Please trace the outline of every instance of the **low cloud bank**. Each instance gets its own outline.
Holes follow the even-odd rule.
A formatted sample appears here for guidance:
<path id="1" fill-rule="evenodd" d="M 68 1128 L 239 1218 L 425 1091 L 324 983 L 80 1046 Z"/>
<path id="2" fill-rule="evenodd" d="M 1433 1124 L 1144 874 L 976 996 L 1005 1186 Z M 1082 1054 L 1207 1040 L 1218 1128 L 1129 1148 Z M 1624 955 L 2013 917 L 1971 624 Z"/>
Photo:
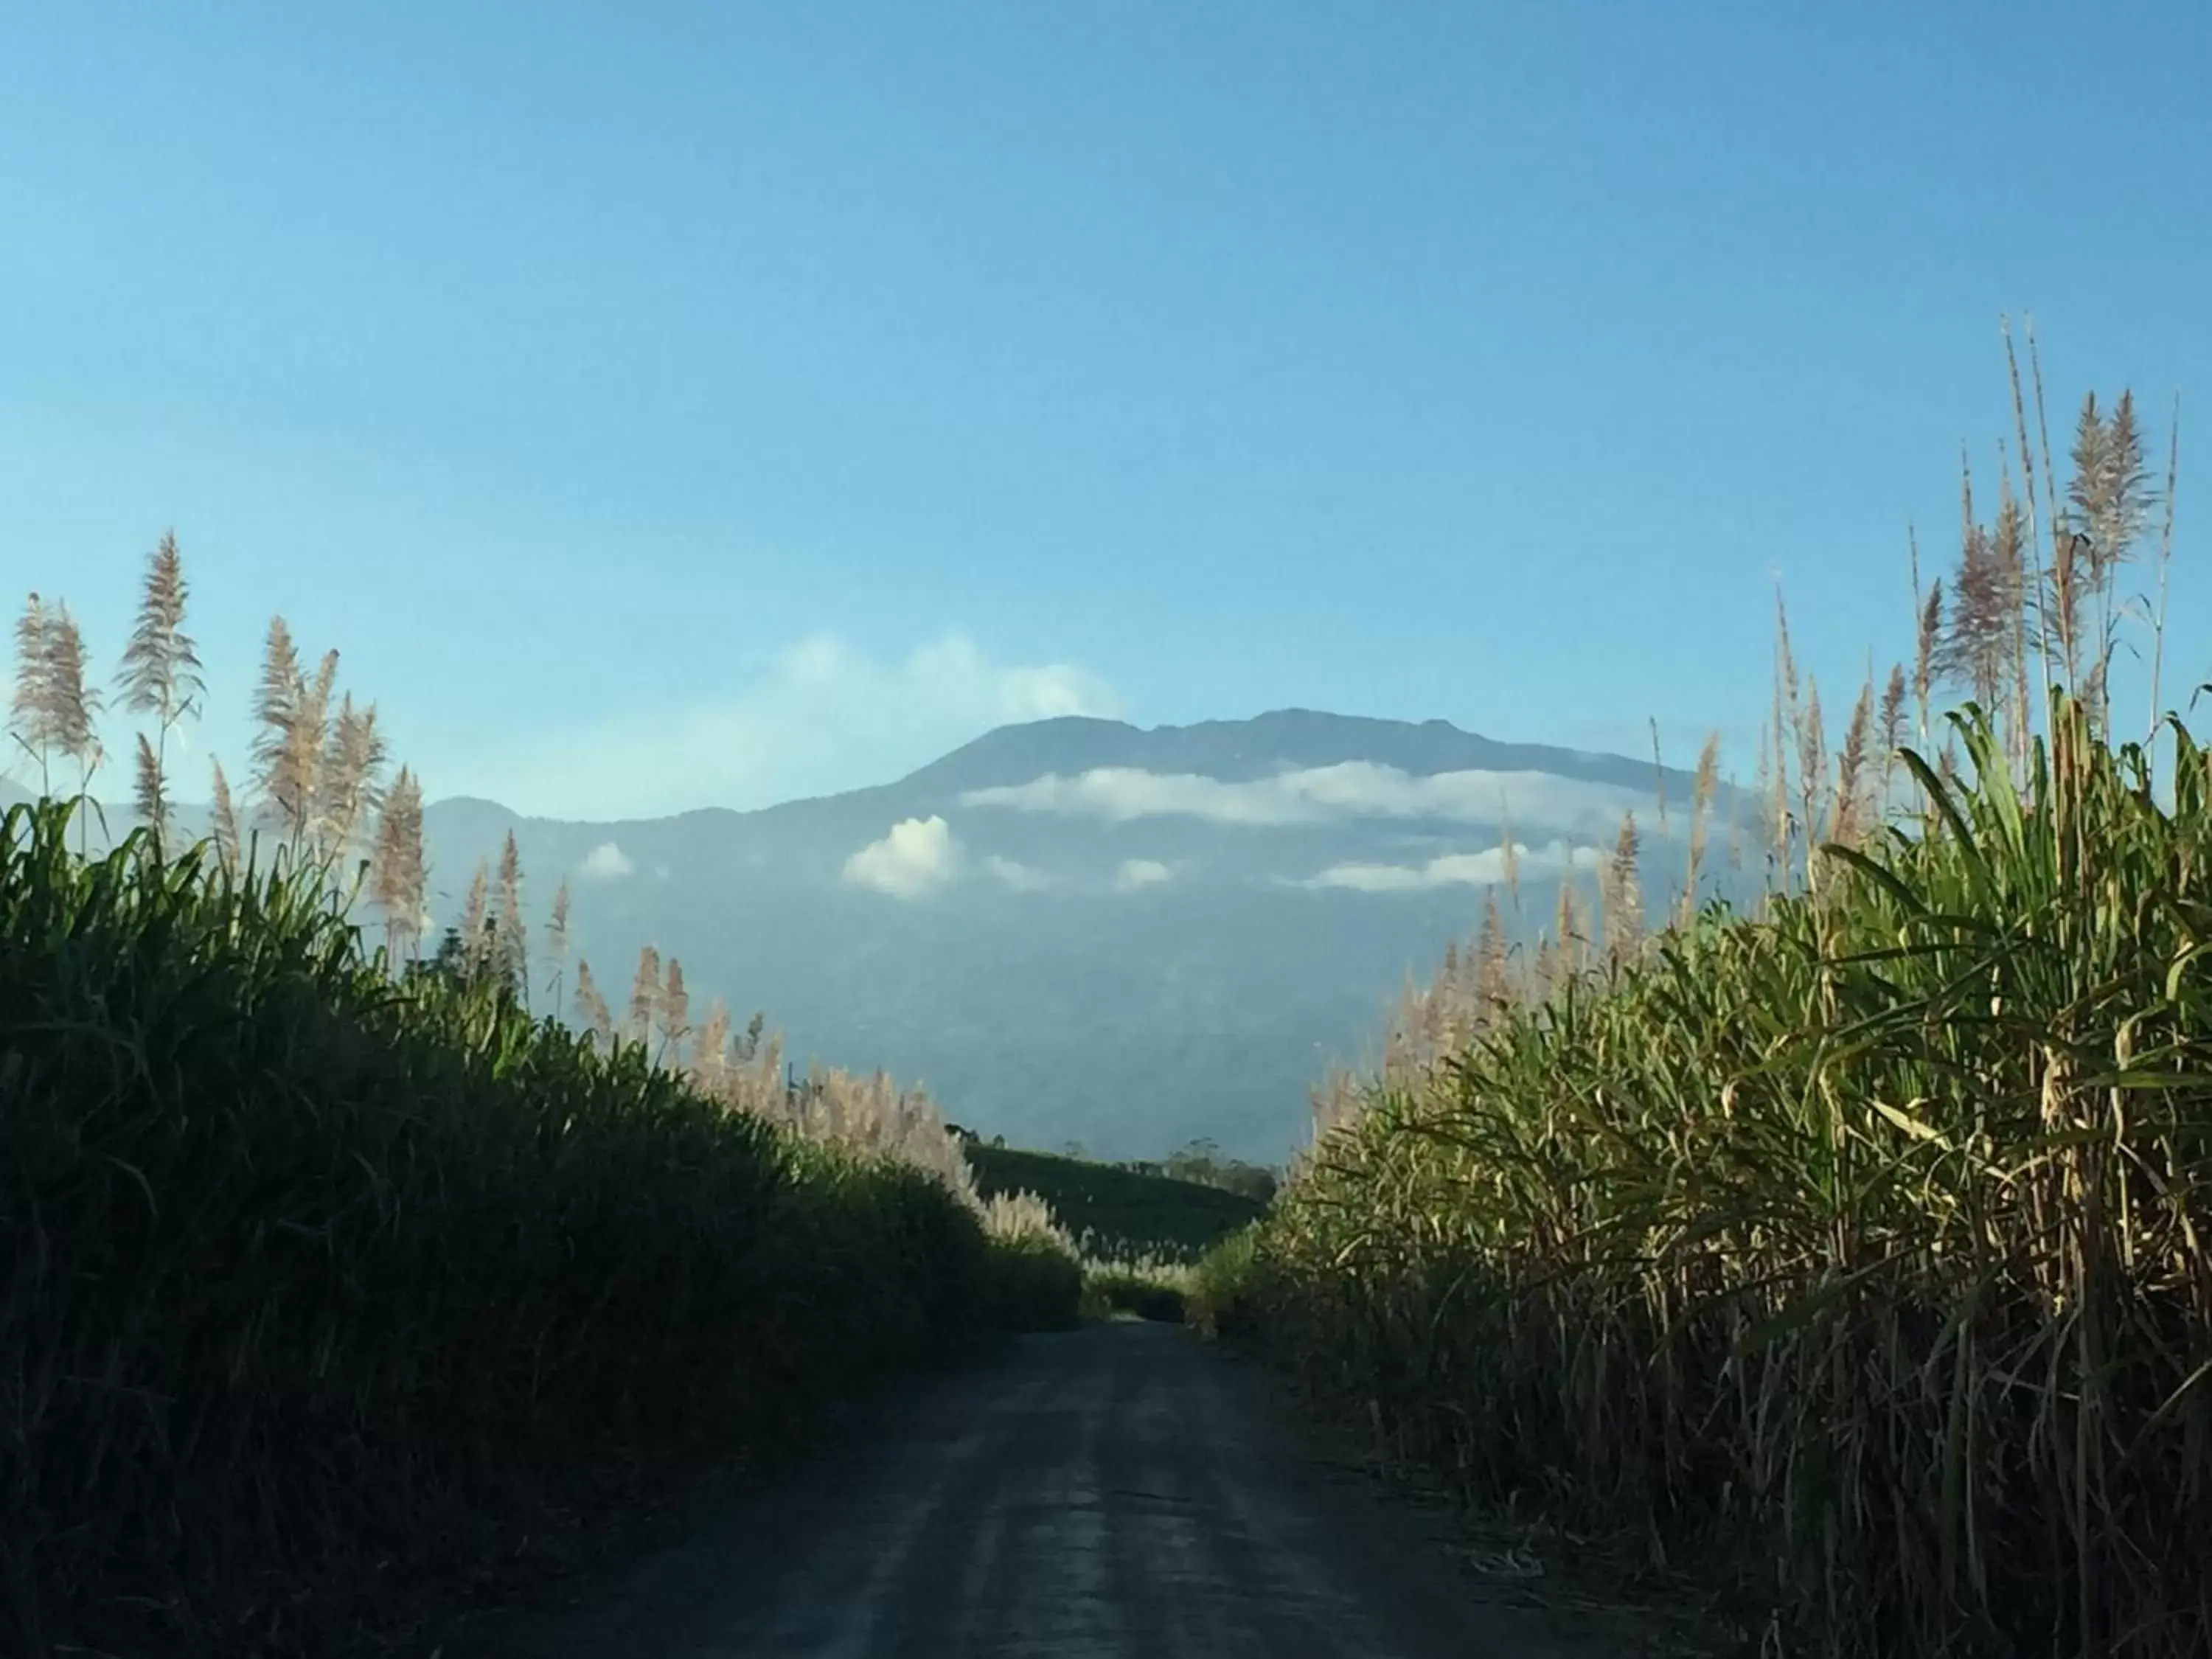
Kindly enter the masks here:
<path id="1" fill-rule="evenodd" d="M 1117 890 L 1127 892 L 1163 884 L 1172 879 L 1173 872 L 1169 866 L 1158 860 L 1146 859 L 1132 859 L 1123 862 L 1117 871 L 1115 884 Z"/>
<path id="2" fill-rule="evenodd" d="M 1370 818 L 1498 823 L 1556 832 L 1610 833 L 1626 811 L 1651 809 L 1651 796 L 1638 790 L 1530 771 L 1469 770 L 1421 775 L 1370 763 L 1354 762 L 1285 772 L 1261 779 L 1231 782 L 1193 774 L 1164 774 L 1128 768 L 1100 768 L 1068 778 L 1052 773 L 1022 784 L 974 790 L 963 796 L 963 805 L 1119 822 L 1152 817 L 1187 817 L 1219 824 L 1266 826 Z"/>
<path id="3" fill-rule="evenodd" d="M 896 777 L 999 726 L 1071 714 L 1118 716 L 1121 699 L 1100 677 L 1075 665 L 1000 661 L 957 631 L 918 645 L 902 657 L 882 658 L 827 632 L 740 665 L 741 684 L 720 697 L 654 702 L 571 727 L 450 738 L 422 758 L 425 774 L 526 814 L 586 819 L 612 815 L 647 818 L 710 804 L 743 809 L 840 792 Z"/>
<path id="4" fill-rule="evenodd" d="M 848 882 L 902 898 L 915 898 L 940 888 L 957 872 L 960 850 L 942 816 L 925 819 L 907 819 L 895 825 L 886 836 L 849 856 L 842 870 Z"/>
<path id="5" fill-rule="evenodd" d="M 578 866 L 579 873 L 586 878 L 599 880 L 617 879 L 632 874 L 635 866 L 615 842 L 608 841 L 594 848 Z"/>
<path id="6" fill-rule="evenodd" d="M 1370 892 L 1413 891 L 1451 885 L 1484 886 L 1502 884 L 1505 878 L 1505 854 L 1501 847 L 1477 853 L 1446 854 L 1414 866 L 1348 862 L 1334 866 L 1304 884 L 1316 888 L 1337 888 Z M 1571 848 L 1563 841 L 1555 841 L 1544 847 L 1534 848 L 1516 842 L 1516 856 L 1522 871 L 1550 873 L 1572 869 L 1596 869 L 1606 862 L 1606 854 L 1592 845 Z"/>

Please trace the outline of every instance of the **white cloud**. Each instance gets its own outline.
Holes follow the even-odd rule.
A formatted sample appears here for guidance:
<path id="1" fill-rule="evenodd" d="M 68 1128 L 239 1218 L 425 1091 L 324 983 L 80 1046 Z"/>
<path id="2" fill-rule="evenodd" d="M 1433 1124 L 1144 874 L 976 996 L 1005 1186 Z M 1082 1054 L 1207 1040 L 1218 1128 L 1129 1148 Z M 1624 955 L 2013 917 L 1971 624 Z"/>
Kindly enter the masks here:
<path id="1" fill-rule="evenodd" d="M 893 660 L 873 657 L 828 632 L 802 641 L 757 665 L 749 684 L 730 696 L 686 705 L 649 707 L 589 725 L 529 735 L 460 738 L 435 761 L 439 791 L 483 795 L 526 814 L 574 817 L 649 817 L 709 805 L 745 809 L 891 781 L 998 726 L 1073 714 L 1115 717 L 1122 711 L 1109 685 L 1075 665 L 1002 664 L 990 659 L 966 636 L 951 633 Z"/>
<path id="2" fill-rule="evenodd" d="M 1173 872 L 1168 865 L 1155 860 L 1133 859 L 1123 861 L 1116 872 L 1115 884 L 1116 890 L 1126 892 L 1166 883 L 1171 879 Z"/>
<path id="3" fill-rule="evenodd" d="M 1014 890 L 1027 892 L 1042 890 L 1056 884 L 1049 874 L 1014 860 L 994 854 L 983 860 L 988 872 Z"/>
<path id="4" fill-rule="evenodd" d="M 1232 783 L 1191 774 L 1161 774 L 1128 768 L 1098 769 L 1072 778 L 1050 774 L 1026 783 L 969 791 L 964 804 L 1119 822 L 1150 817 L 1188 817 L 1223 824 L 1273 825 L 1361 818 L 1436 819 L 1491 823 L 1507 817 L 1516 828 L 1610 836 L 1625 811 L 1650 807 L 1650 796 L 1638 790 L 1531 771 L 1468 770 L 1419 776 L 1371 763 L 1352 762 Z"/>
<path id="5" fill-rule="evenodd" d="M 1415 866 L 1349 861 L 1334 866 L 1304 884 L 1312 887 L 1330 887 L 1370 892 L 1419 890 L 1454 884 L 1480 886 L 1501 884 L 1505 878 L 1504 848 L 1498 848 L 1475 853 L 1442 855 Z M 1605 853 L 1592 845 L 1570 848 L 1564 841 L 1555 841 L 1539 849 L 1516 842 L 1516 855 L 1522 871 L 1545 872 L 1598 867 L 1605 862 Z"/>
<path id="6" fill-rule="evenodd" d="M 933 816 L 927 819 L 907 819 L 895 825 L 887 836 L 849 856 L 842 872 L 847 881 L 903 898 L 917 897 L 944 884 L 957 871 L 960 850 L 943 817 Z"/>
<path id="7" fill-rule="evenodd" d="M 588 879 L 614 879 L 627 876 L 634 871 L 634 864 L 614 841 L 608 841 L 593 848 L 579 865 L 579 873 Z"/>

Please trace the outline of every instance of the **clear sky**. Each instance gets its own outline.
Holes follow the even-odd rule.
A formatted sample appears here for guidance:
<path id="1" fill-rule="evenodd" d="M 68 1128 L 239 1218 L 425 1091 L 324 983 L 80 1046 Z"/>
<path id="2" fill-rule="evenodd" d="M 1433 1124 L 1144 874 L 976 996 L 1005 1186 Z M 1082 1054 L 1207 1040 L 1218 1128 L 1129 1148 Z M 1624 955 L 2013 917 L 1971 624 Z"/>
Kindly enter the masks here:
<path id="1" fill-rule="evenodd" d="M 1905 523 L 1917 517 L 1931 568 L 1954 556 L 1961 441 L 1991 495 L 2008 406 L 1998 315 L 2033 312 L 2061 428 L 2084 391 L 2136 390 L 2163 464 L 2169 400 L 2185 400 L 2168 687 L 2212 676 L 2212 593 L 2196 527 L 2212 509 L 2210 6 L 1906 3 L 962 4 L 154 3 L 0 3 L 0 599 L 63 594 L 111 671 L 145 552 L 173 525 L 185 550 L 215 707 L 196 744 L 235 758 L 266 618 L 281 611 L 309 650 L 331 646 L 431 794 L 488 793 L 524 810 L 604 817 L 763 801 L 884 780 L 1000 720 L 1076 708 L 1173 723 L 1295 706 L 1456 723 L 1496 737 L 1641 751 L 1654 716 L 1681 763 L 1711 725 L 1747 748 L 1768 696 L 1772 574 L 1786 585 L 1802 659 L 1838 688 L 1909 637 Z"/>

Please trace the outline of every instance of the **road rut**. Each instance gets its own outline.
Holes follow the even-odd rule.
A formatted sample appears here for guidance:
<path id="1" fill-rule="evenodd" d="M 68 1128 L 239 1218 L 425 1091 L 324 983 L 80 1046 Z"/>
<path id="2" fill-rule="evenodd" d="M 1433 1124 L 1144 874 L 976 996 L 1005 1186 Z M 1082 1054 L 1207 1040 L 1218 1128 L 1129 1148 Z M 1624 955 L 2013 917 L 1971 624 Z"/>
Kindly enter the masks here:
<path id="1" fill-rule="evenodd" d="M 1405 1508 L 1301 1456 L 1271 1416 L 1247 1369 L 1171 1326 L 1120 1324 L 1023 1340 L 997 1364 L 934 1380 L 897 1397 L 836 1452 L 779 1491 L 744 1504 L 676 1548 L 646 1561 L 593 1602 L 567 1614 L 520 1650 L 548 1659 L 726 1659 L 757 1655 L 808 1659 L 1595 1659 L 1594 1650 L 1545 1632 L 1534 1613 L 1485 1604 Z"/>

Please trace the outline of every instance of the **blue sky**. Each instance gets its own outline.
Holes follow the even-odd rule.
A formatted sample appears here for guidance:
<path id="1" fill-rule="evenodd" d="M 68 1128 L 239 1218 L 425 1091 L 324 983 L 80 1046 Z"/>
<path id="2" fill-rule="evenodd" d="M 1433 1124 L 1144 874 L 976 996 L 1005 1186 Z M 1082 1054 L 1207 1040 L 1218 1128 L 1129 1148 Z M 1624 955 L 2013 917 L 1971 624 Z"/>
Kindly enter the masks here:
<path id="1" fill-rule="evenodd" d="M 1786 584 L 1802 659 L 1837 688 L 1907 641 L 1906 520 L 1936 567 L 1954 553 L 1960 442 L 1990 492 L 2008 408 L 1998 314 L 2033 312 L 2061 426 L 2084 391 L 2135 387 L 2161 453 L 2176 390 L 2185 422 L 2168 687 L 2212 673 L 2196 514 L 2212 506 L 2189 400 L 2212 396 L 2204 310 L 2212 8 L 2161 6 L 672 4 L 165 6 L 17 0 L 0 14 L 0 598 L 62 593 L 111 667 L 145 551 L 173 524 L 185 548 L 215 708 L 195 742 L 234 759 L 266 618 L 281 611 L 308 647 L 332 646 L 432 794 L 489 793 L 525 810 L 604 817 L 769 800 L 887 779 L 1001 720 L 1077 708 L 1171 723 L 1296 706 L 1455 723 L 1498 737 L 1639 752 L 1654 717 L 1681 763 L 1710 726 L 1747 745 L 1765 708 L 1773 573 Z"/>

